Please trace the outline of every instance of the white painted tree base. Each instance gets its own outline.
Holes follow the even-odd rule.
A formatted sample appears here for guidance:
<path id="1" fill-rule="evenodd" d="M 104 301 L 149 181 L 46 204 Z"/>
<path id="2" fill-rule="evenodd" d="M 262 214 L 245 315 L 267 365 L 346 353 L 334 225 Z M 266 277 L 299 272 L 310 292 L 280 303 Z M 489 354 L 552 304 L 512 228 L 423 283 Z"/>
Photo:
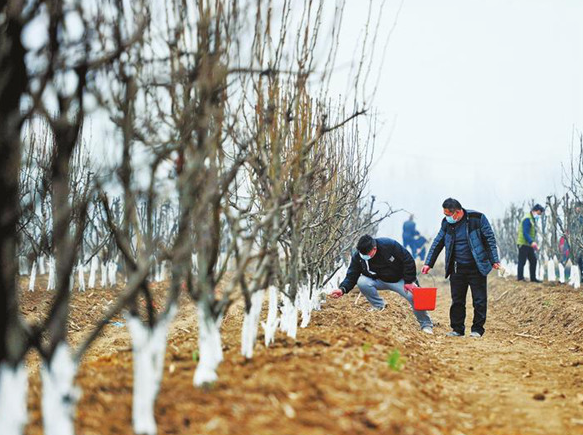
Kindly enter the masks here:
<path id="1" fill-rule="evenodd" d="M 269 298 L 268 313 L 266 321 L 262 323 L 262 327 L 264 331 L 265 341 L 265 346 L 268 347 L 274 340 L 277 329 L 280 321 L 278 317 L 278 306 L 279 292 L 275 286 L 271 286 L 269 289 Z"/>
<path id="2" fill-rule="evenodd" d="M 297 334 L 298 311 L 295 303 L 290 300 L 287 296 L 283 296 L 283 304 L 281 317 L 280 324 L 280 330 L 284 332 L 291 338 L 295 339 Z"/>
<path id="3" fill-rule="evenodd" d="M 70 355 L 68 346 L 64 343 L 60 343 L 57 347 L 52 359 L 49 364 L 44 361 L 41 367 L 42 391 L 42 408 L 44 432 L 45 435 L 74 435 L 74 415 L 77 402 L 80 397 L 80 389 L 74 386 L 74 381 L 77 371 L 77 366 Z"/>
<path id="4" fill-rule="evenodd" d="M 306 328 L 309 324 L 311 317 L 312 306 L 312 302 L 310 297 L 310 293 L 309 286 L 301 286 L 299 289 L 297 301 L 301 312 L 301 318 L 302 318 L 300 326 L 302 328 Z"/>
<path id="5" fill-rule="evenodd" d="M 15 368 L 5 363 L 0 364 L 0 434 L 5 435 L 22 435 L 27 421 L 27 404 L 28 382 L 28 373 L 23 361 Z"/>
<path id="6" fill-rule="evenodd" d="M 88 282 L 87 287 L 89 289 L 94 289 L 96 284 L 96 277 L 99 266 L 99 261 L 96 255 L 91 259 L 90 266 L 90 270 Z"/>
<path id="7" fill-rule="evenodd" d="M 260 290 L 251 295 L 251 305 L 249 313 L 245 312 L 242 329 L 241 352 L 245 358 L 250 359 L 253 357 L 253 351 L 256 342 L 260 317 L 264 296 L 264 290 Z"/>
<path id="8" fill-rule="evenodd" d="M 34 291 L 35 284 L 37 272 L 37 263 L 35 260 L 32 265 L 31 270 L 29 282 L 29 291 Z"/>
<path id="9" fill-rule="evenodd" d="M 56 264 L 54 256 L 50 256 L 48 261 L 49 275 L 48 279 L 47 290 L 55 290 L 56 286 Z"/>
<path id="10" fill-rule="evenodd" d="M 143 324 L 139 317 L 127 315 L 127 326 L 130 332 L 132 339 L 134 380 L 133 389 L 132 423 L 135 434 L 156 435 L 157 427 L 154 415 L 155 402 L 159 391 L 163 375 L 164 362 L 167 340 L 167 334 L 168 328 L 178 309 L 173 305 L 165 316 L 161 318 L 153 328 Z"/>
<path id="11" fill-rule="evenodd" d="M 556 281 L 555 264 L 553 260 L 549 260 L 547 265 L 548 271 L 548 281 L 550 282 L 554 282 Z"/>
<path id="12" fill-rule="evenodd" d="M 220 331 L 220 326 L 222 322 L 222 314 L 216 319 L 214 319 L 207 303 L 203 301 L 199 301 L 198 305 L 199 343 L 199 361 L 194 376 L 194 385 L 198 387 L 213 383 L 218 379 L 216 371 L 223 359 L 223 355 Z"/>

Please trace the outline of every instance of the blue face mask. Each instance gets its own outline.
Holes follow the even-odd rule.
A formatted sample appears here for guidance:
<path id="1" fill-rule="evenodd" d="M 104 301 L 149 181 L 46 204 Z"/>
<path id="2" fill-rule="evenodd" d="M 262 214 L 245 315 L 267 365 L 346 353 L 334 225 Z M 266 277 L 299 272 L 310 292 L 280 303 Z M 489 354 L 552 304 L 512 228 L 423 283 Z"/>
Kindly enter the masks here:
<path id="1" fill-rule="evenodd" d="M 540 220 L 541 216 L 542 215 L 536 214 L 532 215 L 534 216 L 535 220 L 538 220 L 536 221 Z"/>
<path id="2" fill-rule="evenodd" d="M 368 255 L 365 255 L 359 252 L 360 257 L 364 260 L 367 261 L 371 259 L 372 257 Z"/>
<path id="3" fill-rule="evenodd" d="M 455 224 L 457 221 L 451 216 L 445 216 L 446 221 L 451 224 Z"/>

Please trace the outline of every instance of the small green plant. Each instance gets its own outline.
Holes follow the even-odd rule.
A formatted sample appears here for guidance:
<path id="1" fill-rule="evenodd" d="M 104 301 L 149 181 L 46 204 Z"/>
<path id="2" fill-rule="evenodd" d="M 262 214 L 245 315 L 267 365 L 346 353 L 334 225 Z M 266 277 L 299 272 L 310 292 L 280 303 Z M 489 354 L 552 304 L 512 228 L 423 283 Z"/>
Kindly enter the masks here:
<path id="1" fill-rule="evenodd" d="M 400 351 L 396 349 L 389 353 L 386 360 L 389 367 L 391 369 L 395 371 L 399 371 L 402 369 L 403 365 L 403 359 L 402 361 Z"/>
<path id="2" fill-rule="evenodd" d="M 198 350 L 194 350 L 192 353 L 192 358 L 194 362 L 198 362 L 199 358 L 199 355 Z"/>
<path id="3" fill-rule="evenodd" d="M 372 344 L 371 343 L 365 342 L 362 346 L 364 353 L 366 353 L 372 348 Z"/>
<path id="4" fill-rule="evenodd" d="M 549 300 L 545 300 L 544 302 L 543 300 L 543 304 L 546 308 L 547 307 L 551 306 L 551 302 Z"/>

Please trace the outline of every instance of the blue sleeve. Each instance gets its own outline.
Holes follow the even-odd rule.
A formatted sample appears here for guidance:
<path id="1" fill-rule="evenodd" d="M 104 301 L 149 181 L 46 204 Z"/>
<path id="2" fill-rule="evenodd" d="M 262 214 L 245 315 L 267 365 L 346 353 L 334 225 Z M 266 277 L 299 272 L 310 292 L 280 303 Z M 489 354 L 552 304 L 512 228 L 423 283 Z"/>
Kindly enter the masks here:
<path id="1" fill-rule="evenodd" d="M 533 242 L 532 238 L 530 237 L 530 233 L 532 225 L 531 220 L 529 219 L 524 219 L 522 226 L 522 228 L 523 234 L 526 240 L 529 244 L 532 244 Z"/>
<path id="2" fill-rule="evenodd" d="M 361 266 L 360 261 L 357 257 L 359 253 L 357 253 L 352 256 L 350 264 L 345 278 L 339 286 L 340 290 L 341 288 L 345 294 L 352 290 L 356 284 L 361 273 Z"/>
<path id="3" fill-rule="evenodd" d="M 482 215 L 481 220 L 481 232 L 485 240 L 487 249 L 488 249 L 489 258 L 492 264 L 498 263 L 500 262 L 497 248 L 495 236 L 491 226 L 488 220 L 485 215 Z"/>
<path id="4" fill-rule="evenodd" d="M 443 223 L 438 234 L 434 240 L 432 245 L 426 258 L 425 264 L 433 268 L 434 265 L 439 255 L 445 244 L 445 229 Z"/>

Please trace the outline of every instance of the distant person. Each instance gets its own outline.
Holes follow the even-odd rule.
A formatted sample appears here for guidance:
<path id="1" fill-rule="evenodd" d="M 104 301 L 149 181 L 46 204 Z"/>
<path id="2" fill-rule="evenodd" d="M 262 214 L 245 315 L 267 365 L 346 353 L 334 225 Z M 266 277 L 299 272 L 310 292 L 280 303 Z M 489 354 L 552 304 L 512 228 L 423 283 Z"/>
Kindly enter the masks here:
<path id="1" fill-rule="evenodd" d="M 494 234 L 486 216 L 480 212 L 463 209 L 459 201 L 452 198 L 447 198 L 442 205 L 445 217 L 442 221 L 440 230 L 433 242 L 422 270 L 422 274 L 427 274 L 434 265 L 442 249 L 446 248 L 445 264 L 446 278 L 450 277 L 450 283 L 452 302 L 450 309 L 450 322 L 452 330 L 447 336 L 458 337 L 463 336 L 465 332 L 466 302 L 468 285 L 471 289 L 474 312 L 473 322 L 470 336 L 478 338 L 484 334 L 484 329 L 487 313 L 487 276 L 491 270 L 500 268 L 497 248 Z"/>
<path id="2" fill-rule="evenodd" d="M 414 243 L 415 249 L 413 255 L 414 259 L 418 258 L 422 261 L 425 261 L 426 253 L 426 248 L 427 240 L 424 236 L 420 235 L 419 235 L 414 239 Z"/>
<path id="3" fill-rule="evenodd" d="M 569 233 L 567 230 L 560 238 L 559 243 L 559 250 L 561 258 L 560 260 L 563 265 L 566 265 L 570 257 L 570 246 L 568 241 Z"/>
<path id="4" fill-rule="evenodd" d="M 374 238 L 369 235 L 364 235 L 358 241 L 356 251 L 352 256 L 349 268 L 345 278 L 338 289 L 332 291 L 331 296 L 335 298 L 339 298 L 353 289 L 357 284 L 361 292 L 372 306 L 372 310 L 382 311 L 385 307 L 385 300 L 379 295 L 378 290 L 390 290 L 397 293 L 413 305 L 412 291 L 416 285 L 416 265 L 410 253 L 398 242 L 389 238 Z M 423 332 L 433 335 L 433 323 L 427 311 L 412 310 Z"/>
<path id="5" fill-rule="evenodd" d="M 411 214 L 408 220 L 404 222 L 403 227 L 403 236 L 402 234 L 403 241 L 403 245 L 405 248 L 409 248 L 415 259 L 415 237 L 420 234 L 416 229 L 416 224 L 414 221 L 414 216 L 415 215 Z"/>
<path id="6" fill-rule="evenodd" d="M 536 221 L 538 221 L 544 212 L 544 208 L 540 204 L 536 204 L 532 208 L 530 212 L 524 216 L 519 226 L 517 239 L 518 251 L 518 258 L 517 281 L 524 281 L 524 267 L 528 259 L 529 264 L 530 274 L 530 282 L 540 282 L 536 277 L 537 258 L 535 253 L 538 249 L 538 246 L 535 240 L 536 234 Z"/>

